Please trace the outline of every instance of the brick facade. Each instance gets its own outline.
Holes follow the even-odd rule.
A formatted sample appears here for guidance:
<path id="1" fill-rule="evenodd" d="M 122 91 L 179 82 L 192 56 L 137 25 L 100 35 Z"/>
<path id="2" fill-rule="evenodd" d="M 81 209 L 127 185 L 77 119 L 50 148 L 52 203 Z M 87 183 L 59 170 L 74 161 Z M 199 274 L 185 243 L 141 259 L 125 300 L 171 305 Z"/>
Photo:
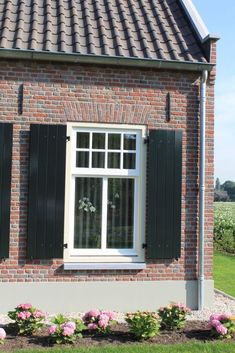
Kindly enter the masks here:
<path id="1" fill-rule="evenodd" d="M 0 282 L 93 281 L 124 281 L 193 280 L 197 279 L 198 189 L 199 125 L 200 73 L 166 71 L 111 68 L 54 63 L 11 61 L 1 61 L 0 70 L 0 122 L 14 122 L 13 145 L 10 248 L 10 258 L 0 262 Z M 63 260 L 46 261 L 26 260 L 27 217 L 29 154 L 29 128 L 31 123 L 42 123 L 65 124 L 69 121 L 83 121 L 115 123 L 144 124 L 152 128 L 183 129 L 183 173 L 182 196 L 182 257 L 177 261 L 165 260 L 147 261 L 147 269 L 140 271 L 119 270 L 113 271 L 63 271 Z M 214 71 L 208 79 L 207 98 L 206 162 L 205 269 L 206 279 L 212 279 L 213 231 L 213 154 L 214 132 Z M 172 98 L 172 114 L 170 122 L 166 122 L 166 96 L 169 91 Z M 23 113 L 19 115 L 19 85 L 24 84 Z M 215 63 L 215 47 L 211 54 Z"/>

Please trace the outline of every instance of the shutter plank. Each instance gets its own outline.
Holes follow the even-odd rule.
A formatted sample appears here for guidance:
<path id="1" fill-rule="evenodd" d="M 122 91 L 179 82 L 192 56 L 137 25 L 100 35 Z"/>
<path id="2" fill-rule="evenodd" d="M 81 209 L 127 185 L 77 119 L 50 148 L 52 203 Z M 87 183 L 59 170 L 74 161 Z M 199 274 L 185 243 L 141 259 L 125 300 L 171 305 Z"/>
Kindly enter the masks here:
<path id="1" fill-rule="evenodd" d="M 36 232 L 36 250 L 37 258 L 44 259 L 42 258 L 47 258 L 47 250 L 46 246 L 47 238 L 47 193 L 47 187 L 48 165 L 47 161 L 48 159 L 48 150 L 47 146 L 48 142 L 48 127 L 45 125 L 39 125 L 39 136 L 38 159 L 38 179 L 37 198 L 38 202 L 37 205 Z"/>
<path id="2" fill-rule="evenodd" d="M 176 131 L 175 136 L 175 180 L 174 178 L 175 183 L 174 187 L 175 193 L 175 199 L 174 201 L 175 207 L 177 211 L 175 214 L 174 220 L 176 232 L 175 233 L 176 240 L 180 241 L 176 241 L 175 248 L 176 258 L 179 258 L 181 254 L 181 212 L 182 204 L 181 200 L 182 192 L 182 142 L 182 132 L 180 131 Z"/>
<path id="3" fill-rule="evenodd" d="M 29 194 L 28 201 L 29 205 L 28 222 L 28 233 L 29 231 L 27 242 L 27 253 L 31 255 L 29 256 L 33 258 L 36 256 L 37 243 L 36 245 L 37 235 L 37 221 L 38 199 L 38 173 L 39 163 L 38 159 L 39 147 L 39 129 L 36 129 L 33 124 L 30 129 L 30 154 L 29 177 Z"/>
<path id="4" fill-rule="evenodd" d="M 57 159 L 56 157 L 57 162 L 56 175 L 57 180 L 56 185 L 56 196 L 55 219 L 56 219 L 55 226 L 55 235 L 54 239 L 56 254 L 58 258 L 63 256 L 64 230 L 64 217 L 61 217 L 62 213 L 64 216 L 64 206 L 65 184 L 65 172 L 66 150 L 66 126 L 58 126 L 57 149 Z"/>
<path id="5" fill-rule="evenodd" d="M 181 229 L 181 191 L 182 169 L 182 132 L 170 130 L 150 130 L 149 147 L 149 166 L 148 189 L 148 202 L 147 245 L 147 257 L 154 259 L 167 259 L 180 257 Z"/>
<path id="6" fill-rule="evenodd" d="M 41 259 L 62 258 L 63 254 L 64 208 L 65 172 L 66 129 L 66 126 L 60 125 L 36 125 L 31 125 L 30 162 L 29 214 L 28 245 L 28 256 L 31 258 Z"/>
<path id="7" fill-rule="evenodd" d="M 12 156 L 12 142 L 13 128 L 13 124 L 9 123 L 1 123 L 0 126 L 0 258 L 9 258 L 9 244 L 10 222 L 10 210 L 11 188 L 11 178 Z"/>

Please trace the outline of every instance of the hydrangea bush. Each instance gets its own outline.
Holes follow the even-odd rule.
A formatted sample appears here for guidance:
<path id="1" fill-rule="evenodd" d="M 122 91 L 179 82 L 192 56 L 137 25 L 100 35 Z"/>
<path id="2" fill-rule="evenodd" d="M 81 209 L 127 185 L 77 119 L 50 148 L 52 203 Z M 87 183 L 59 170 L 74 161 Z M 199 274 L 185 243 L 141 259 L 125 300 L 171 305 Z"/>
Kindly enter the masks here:
<path id="1" fill-rule="evenodd" d="M 160 308 L 158 311 L 159 316 L 161 319 L 161 327 L 162 329 L 171 330 L 175 330 L 184 328 L 186 323 L 186 315 L 191 313 L 191 309 L 185 306 L 184 304 L 180 303 L 173 303 L 165 307 Z"/>
<path id="2" fill-rule="evenodd" d="M 4 344 L 4 341 L 6 337 L 6 333 L 4 329 L 2 328 L 0 328 L 0 344 Z"/>
<path id="3" fill-rule="evenodd" d="M 135 337 L 139 340 L 143 340 L 151 338 L 157 335 L 159 331 L 160 326 L 159 321 L 159 317 L 156 313 L 147 311 L 143 312 L 138 311 L 134 313 L 129 313 L 127 314 L 125 319 L 129 327 L 129 331 L 134 334 Z"/>
<path id="4" fill-rule="evenodd" d="M 73 343 L 77 340 L 75 339 L 82 337 L 82 332 L 86 327 L 80 319 L 73 320 L 67 318 L 62 315 L 57 315 L 52 322 L 53 323 L 48 329 L 48 333 L 50 340 L 51 343 L 55 343 L 59 344 L 66 343 Z"/>
<path id="5" fill-rule="evenodd" d="M 89 330 L 92 330 L 97 331 L 102 333 L 106 333 L 110 332 L 111 326 L 115 321 L 116 317 L 115 313 L 111 311 L 102 311 L 95 309 L 97 310 L 92 310 L 86 313 L 83 317 L 83 321 L 86 326 Z"/>
<path id="6" fill-rule="evenodd" d="M 210 316 L 209 327 L 210 330 L 211 328 L 211 332 L 212 336 L 219 338 L 232 338 L 232 337 L 235 332 L 235 317 L 231 317 L 231 316 L 232 315 L 224 313 L 226 314 L 214 314 Z"/>
<path id="7" fill-rule="evenodd" d="M 30 335 L 34 332 L 42 327 L 46 315 L 40 310 L 34 307 L 31 304 L 28 303 L 24 304 L 19 304 L 13 311 L 9 311 L 8 313 L 8 317 L 14 321 L 14 323 L 10 324 L 16 330 L 19 335 Z"/>

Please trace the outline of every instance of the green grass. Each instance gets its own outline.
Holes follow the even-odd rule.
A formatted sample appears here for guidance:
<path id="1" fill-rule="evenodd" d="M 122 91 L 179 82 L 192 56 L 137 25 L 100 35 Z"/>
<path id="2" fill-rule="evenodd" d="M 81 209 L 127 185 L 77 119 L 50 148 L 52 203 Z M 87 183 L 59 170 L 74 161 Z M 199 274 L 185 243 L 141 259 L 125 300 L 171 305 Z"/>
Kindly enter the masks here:
<path id="1" fill-rule="evenodd" d="M 231 295 L 235 297 L 235 256 L 232 256 L 226 255 L 216 252 L 214 255 L 214 272 L 215 288 L 216 288 Z"/>
<path id="2" fill-rule="evenodd" d="M 235 222 L 235 202 L 215 202 L 214 204 L 214 208 L 215 214 L 217 213 L 224 214 L 228 214 Z"/>
<path id="3" fill-rule="evenodd" d="M 208 343 L 186 344 L 175 345 L 163 346 L 157 346 L 145 344 L 138 345 L 120 346 L 94 347 L 96 348 L 66 348 L 62 347 L 61 349 L 50 349 L 36 350 L 38 349 L 30 350 L 22 350 L 14 351 L 14 353 L 70 353 L 235 353 L 235 346 L 234 342 L 230 343 L 217 342 L 215 343 Z"/>

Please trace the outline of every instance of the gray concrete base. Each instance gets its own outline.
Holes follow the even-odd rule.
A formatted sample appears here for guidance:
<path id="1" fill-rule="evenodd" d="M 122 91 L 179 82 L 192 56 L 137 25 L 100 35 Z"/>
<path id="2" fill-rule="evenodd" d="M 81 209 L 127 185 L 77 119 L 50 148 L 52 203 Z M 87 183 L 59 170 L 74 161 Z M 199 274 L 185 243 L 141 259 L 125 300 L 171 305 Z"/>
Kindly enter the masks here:
<path id="1" fill-rule="evenodd" d="M 17 304 L 29 302 L 41 309 L 50 313 L 67 312 L 82 312 L 94 308 L 107 309 L 123 312 L 138 310 L 156 310 L 161 306 L 169 304 L 171 301 L 184 303 L 193 309 L 197 309 L 197 281 L 172 281 L 115 282 L 66 282 L 10 283 L 0 283 L 0 313 L 5 313 L 9 310 L 13 309 Z M 210 308 L 213 304 L 214 290 L 214 283 L 211 279 L 205 282 L 205 306 Z"/>

